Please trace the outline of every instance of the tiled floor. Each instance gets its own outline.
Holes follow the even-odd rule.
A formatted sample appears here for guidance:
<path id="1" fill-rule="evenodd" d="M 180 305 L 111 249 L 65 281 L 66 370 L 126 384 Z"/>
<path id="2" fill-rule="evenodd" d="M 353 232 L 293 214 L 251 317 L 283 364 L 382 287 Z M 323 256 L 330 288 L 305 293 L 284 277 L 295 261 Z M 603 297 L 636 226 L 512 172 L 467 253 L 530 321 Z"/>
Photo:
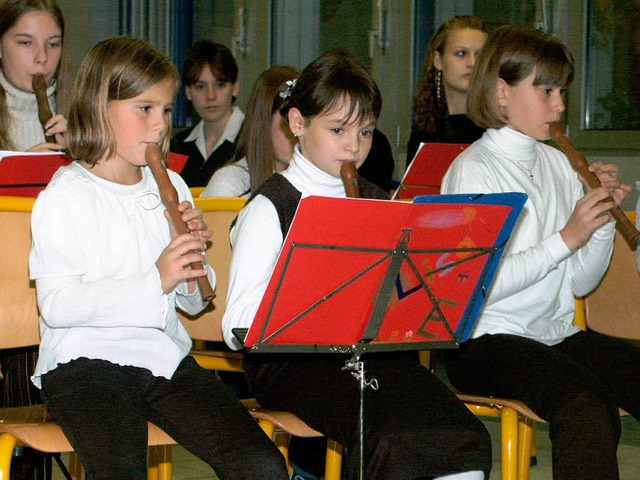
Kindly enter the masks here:
<path id="1" fill-rule="evenodd" d="M 640 423 L 630 417 L 622 418 L 623 426 L 623 433 L 618 453 L 620 466 L 621 480 L 640 480 Z M 211 480 L 217 478 L 209 467 L 201 461 L 180 447 L 175 447 L 173 451 L 174 463 L 174 480 Z M 531 468 L 530 480 L 551 480 L 551 463 L 550 444 L 546 425 L 538 425 L 536 435 L 538 453 L 537 458 L 537 465 Z M 495 419 L 487 419 L 485 423 L 493 439 L 494 463 L 491 480 L 500 480 L 500 438 L 499 421 Z M 63 480 L 62 474 L 54 470 L 54 480 Z"/>

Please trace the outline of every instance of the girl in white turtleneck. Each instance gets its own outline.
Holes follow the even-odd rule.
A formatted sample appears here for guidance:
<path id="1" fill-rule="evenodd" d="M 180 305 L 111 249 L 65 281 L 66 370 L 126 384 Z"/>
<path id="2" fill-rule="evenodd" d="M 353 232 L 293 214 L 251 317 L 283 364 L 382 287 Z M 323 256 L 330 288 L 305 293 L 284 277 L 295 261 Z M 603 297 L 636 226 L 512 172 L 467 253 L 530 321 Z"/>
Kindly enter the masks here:
<path id="1" fill-rule="evenodd" d="M 618 183 L 616 166 L 594 163 L 590 167 L 603 186 L 586 192 L 564 153 L 541 142 L 550 139 L 550 124 L 559 121 L 564 109 L 564 92 L 574 76 L 574 62 L 567 48 L 555 38 L 529 27 L 505 26 L 493 33 L 483 48 L 475 68 L 468 100 L 468 112 L 474 122 L 488 131 L 453 162 L 442 183 L 442 193 L 478 193 L 525 192 L 529 199 L 510 239 L 471 340 L 447 354 L 447 373 L 454 386 L 466 392 L 522 400 L 538 415 L 549 422 L 553 453 L 553 479 L 619 479 L 616 452 L 621 429 L 618 406 L 640 419 L 640 349 L 622 341 L 574 327 L 574 296 L 584 296 L 597 286 L 609 264 L 616 229 L 608 210 L 629 195 L 632 187 Z"/>
<path id="2" fill-rule="evenodd" d="M 64 20 L 60 9 L 55 0 L 14 0 L 0 3 L 0 150 L 31 151 L 56 151 L 67 147 L 63 134 L 67 129 L 67 122 L 63 115 L 54 115 L 46 124 L 46 135 L 55 137 L 55 142 L 46 142 L 43 128 L 39 121 L 37 103 L 31 84 L 33 75 L 43 75 L 48 85 L 47 94 L 51 110 L 56 111 L 56 96 L 58 72 L 61 58 L 64 32 Z"/>
<path id="3" fill-rule="evenodd" d="M 345 189 L 340 176 L 341 165 L 350 161 L 360 167 L 370 150 L 373 131 L 381 109 L 381 94 L 370 73 L 345 51 L 332 51 L 311 63 L 284 95 L 288 97 L 281 111 L 298 141 L 289 167 L 266 180 L 258 189 L 240 214 L 231 234 L 233 249 L 227 307 L 223 320 L 224 339 L 231 348 L 240 349 L 231 330 L 237 327 L 248 327 L 252 323 L 300 199 L 309 195 L 345 197 Z M 421 366 L 415 352 L 373 353 L 365 353 L 368 373 L 379 381 L 380 390 L 367 397 L 364 477 L 370 480 L 411 480 L 427 478 L 483 479 L 491 467 L 490 439 L 482 423 L 428 370 Z M 245 357 L 246 378 L 250 389 L 262 406 L 290 411 L 327 436 L 347 446 L 348 452 L 342 478 L 356 478 L 358 459 L 356 444 L 359 395 L 357 382 L 342 368 L 348 356 L 337 354 L 252 354 Z M 359 178 L 360 195 L 364 198 L 384 198 L 387 194 L 371 183 Z M 337 329 L 343 319 L 335 318 Z"/>

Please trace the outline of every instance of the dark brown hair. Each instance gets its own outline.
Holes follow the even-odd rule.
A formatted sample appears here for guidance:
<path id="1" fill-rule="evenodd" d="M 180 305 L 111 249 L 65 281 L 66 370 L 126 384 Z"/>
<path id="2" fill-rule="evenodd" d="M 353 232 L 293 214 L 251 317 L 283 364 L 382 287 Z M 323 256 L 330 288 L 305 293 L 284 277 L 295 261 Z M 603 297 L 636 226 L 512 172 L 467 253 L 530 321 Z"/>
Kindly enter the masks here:
<path id="1" fill-rule="evenodd" d="M 194 42 L 188 50 L 185 59 L 183 69 L 183 82 L 185 86 L 191 86 L 197 82 L 205 66 L 209 67 L 212 73 L 218 81 L 227 82 L 234 84 L 238 81 L 238 66 L 232 53 L 226 46 L 205 39 L 201 39 Z"/>
<path id="2" fill-rule="evenodd" d="M 347 114 L 343 121 L 359 121 L 366 119 L 377 120 L 380 114 L 382 106 L 382 98 L 378 86 L 364 66 L 354 57 L 343 49 L 335 49 L 326 53 L 310 64 L 304 69 L 291 92 L 291 95 L 281 110 L 283 117 L 288 118 L 288 112 L 290 108 L 297 108 L 305 119 L 309 121 L 316 116 L 329 111 L 343 102 L 347 103 Z"/>

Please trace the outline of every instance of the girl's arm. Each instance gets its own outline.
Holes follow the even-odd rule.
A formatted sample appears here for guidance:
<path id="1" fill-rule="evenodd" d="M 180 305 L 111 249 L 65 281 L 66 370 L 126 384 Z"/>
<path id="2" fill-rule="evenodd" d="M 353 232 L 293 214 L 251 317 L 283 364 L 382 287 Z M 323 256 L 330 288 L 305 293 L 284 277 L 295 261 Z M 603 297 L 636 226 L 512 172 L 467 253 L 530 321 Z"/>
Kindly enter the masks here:
<path id="1" fill-rule="evenodd" d="M 233 253 L 231 262 L 226 310 L 222 322 L 224 338 L 229 347 L 236 350 L 241 348 L 232 332 L 232 328 L 247 328 L 251 325 L 268 284 L 272 272 L 283 244 L 283 239 L 277 213 L 272 203 L 263 196 L 257 196 L 241 211 L 236 225 L 231 233 Z"/>

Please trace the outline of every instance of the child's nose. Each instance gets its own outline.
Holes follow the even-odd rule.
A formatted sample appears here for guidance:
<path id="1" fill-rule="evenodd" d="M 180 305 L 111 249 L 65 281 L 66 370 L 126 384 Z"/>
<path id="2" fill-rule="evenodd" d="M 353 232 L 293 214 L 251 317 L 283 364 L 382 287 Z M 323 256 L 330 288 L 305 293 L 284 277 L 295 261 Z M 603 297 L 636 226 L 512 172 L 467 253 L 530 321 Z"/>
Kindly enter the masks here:
<path id="1" fill-rule="evenodd" d="M 34 61 L 38 64 L 43 65 L 47 63 L 47 54 L 45 46 L 37 45 L 35 47 Z"/>
<path id="2" fill-rule="evenodd" d="M 359 135 L 354 135 L 356 136 L 348 136 L 346 148 L 347 151 L 355 155 L 359 152 L 360 148 L 360 140 Z"/>

